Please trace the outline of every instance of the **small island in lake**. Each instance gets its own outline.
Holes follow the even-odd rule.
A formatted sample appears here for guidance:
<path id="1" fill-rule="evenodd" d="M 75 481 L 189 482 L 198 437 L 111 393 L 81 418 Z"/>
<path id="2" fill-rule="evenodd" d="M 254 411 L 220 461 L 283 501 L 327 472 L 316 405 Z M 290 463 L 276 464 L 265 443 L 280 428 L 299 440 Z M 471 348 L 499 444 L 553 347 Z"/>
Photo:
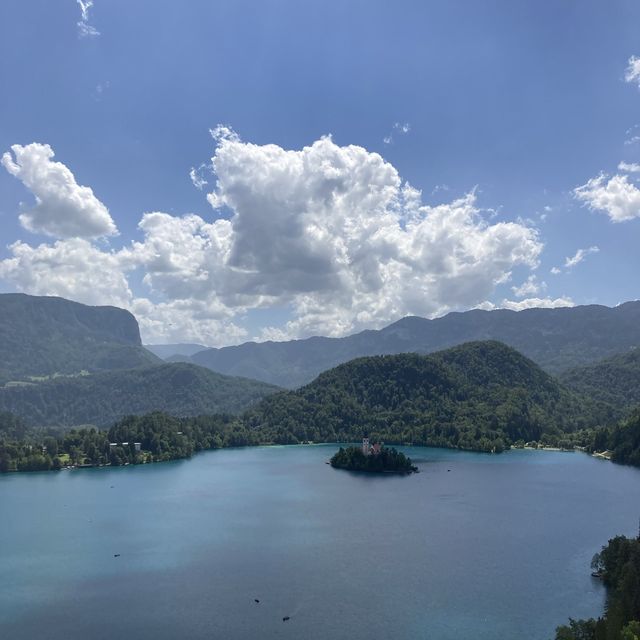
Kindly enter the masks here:
<path id="1" fill-rule="evenodd" d="M 330 459 L 331 467 L 355 471 L 408 474 L 418 472 L 418 468 L 412 464 L 412 460 L 394 448 L 384 448 L 381 443 L 369 444 L 369 439 L 364 437 L 362 447 L 351 446 L 345 449 L 341 447 L 337 453 Z"/>

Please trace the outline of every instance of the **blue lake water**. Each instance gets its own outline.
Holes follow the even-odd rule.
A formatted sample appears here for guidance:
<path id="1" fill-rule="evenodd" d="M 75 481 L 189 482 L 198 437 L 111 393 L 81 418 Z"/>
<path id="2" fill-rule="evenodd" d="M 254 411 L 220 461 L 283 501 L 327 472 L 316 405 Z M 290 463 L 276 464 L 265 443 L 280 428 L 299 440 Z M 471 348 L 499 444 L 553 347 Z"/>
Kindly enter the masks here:
<path id="1" fill-rule="evenodd" d="M 0 476 L 0 637 L 14 640 L 94 638 L 179 639 L 320 639 L 551 640 L 556 626 L 571 617 L 586 617 L 602 613 L 605 590 L 590 576 L 589 563 L 593 553 L 614 534 L 635 535 L 640 513 L 640 470 L 619 466 L 578 453 L 519 451 L 491 455 L 422 448 L 404 448 L 422 471 L 409 477 L 359 475 L 333 469 L 324 463 L 335 450 L 334 445 L 237 449 L 204 453 L 188 461 L 133 467 Z"/>

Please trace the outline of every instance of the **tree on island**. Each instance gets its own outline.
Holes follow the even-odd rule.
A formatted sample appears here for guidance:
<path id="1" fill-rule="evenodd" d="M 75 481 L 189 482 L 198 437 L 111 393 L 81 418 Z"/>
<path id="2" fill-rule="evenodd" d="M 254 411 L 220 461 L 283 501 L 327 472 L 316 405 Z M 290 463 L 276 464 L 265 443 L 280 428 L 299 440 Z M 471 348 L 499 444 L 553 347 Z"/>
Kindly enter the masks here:
<path id="1" fill-rule="evenodd" d="M 365 454 L 360 447 L 349 447 L 345 449 L 341 447 L 337 453 L 330 459 L 331 467 L 357 471 L 405 473 L 407 474 L 418 471 L 417 467 L 413 465 L 411 459 L 407 457 L 402 453 L 393 448 L 380 447 L 378 453 Z"/>

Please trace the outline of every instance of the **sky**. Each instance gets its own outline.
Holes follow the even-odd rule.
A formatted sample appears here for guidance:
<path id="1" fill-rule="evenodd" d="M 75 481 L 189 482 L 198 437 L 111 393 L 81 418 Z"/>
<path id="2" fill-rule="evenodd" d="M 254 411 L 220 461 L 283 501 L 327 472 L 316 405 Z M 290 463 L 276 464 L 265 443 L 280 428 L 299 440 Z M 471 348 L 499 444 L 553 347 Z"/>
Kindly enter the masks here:
<path id="1" fill-rule="evenodd" d="M 0 12 L 0 291 L 60 296 L 91 305 L 117 305 L 136 314 L 145 343 L 195 342 L 212 346 L 323 335 L 338 336 L 384 326 L 407 315 L 431 317 L 469 309 L 553 307 L 595 303 L 611 306 L 640 297 L 640 2 L 628 0 L 394 0 L 182 0 L 2 0 Z"/>

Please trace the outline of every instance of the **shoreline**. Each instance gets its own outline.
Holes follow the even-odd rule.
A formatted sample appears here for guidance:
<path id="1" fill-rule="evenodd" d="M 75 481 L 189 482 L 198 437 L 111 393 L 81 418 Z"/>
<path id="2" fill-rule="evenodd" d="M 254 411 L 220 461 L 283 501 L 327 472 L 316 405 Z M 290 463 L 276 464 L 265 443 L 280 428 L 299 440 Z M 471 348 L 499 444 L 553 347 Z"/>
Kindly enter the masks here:
<path id="1" fill-rule="evenodd" d="M 183 460 L 188 460 L 198 454 L 211 451 L 219 451 L 229 449 L 270 448 L 311 446 L 315 447 L 326 446 L 358 445 L 357 442 L 338 441 L 340 442 L 305 442 L 288 444 L 268 443 L 204 449 L 194 452 L 192 456 L 175 458 L 167 460 L 146 461 L 138 463 L 126 463 L 122 465 L 112 465 L 111 463 L 97 464 L 64 465 L 57 469 L 25 471 L 13 470 L 1 473 L 0 476 L 22 473 L 46 473 L 90 469 L 139 467 Z M 534 447 L 528 446 L 518 447 L 512 446 L 497 454 L 493 451 L 484 451 L 454 447 L 440 447 L 436 446 L 403 442 L 391 446 L 406 447 L 415 447 L 491 455 L 499 455 L 519 450 L 570 453 L 579 452 L 601 460 L 612 461 L 610 451 L 588 453 L 583 447 L 577 447 L 570 449 L 548 446 Z M 349 469 L 342 467 L 334 467 L 333 468 L 349 471 L 361 471 L 365 473 L 389 473 L 397 475 L 409 475 L 416 472 L 375 471 Z"/>

